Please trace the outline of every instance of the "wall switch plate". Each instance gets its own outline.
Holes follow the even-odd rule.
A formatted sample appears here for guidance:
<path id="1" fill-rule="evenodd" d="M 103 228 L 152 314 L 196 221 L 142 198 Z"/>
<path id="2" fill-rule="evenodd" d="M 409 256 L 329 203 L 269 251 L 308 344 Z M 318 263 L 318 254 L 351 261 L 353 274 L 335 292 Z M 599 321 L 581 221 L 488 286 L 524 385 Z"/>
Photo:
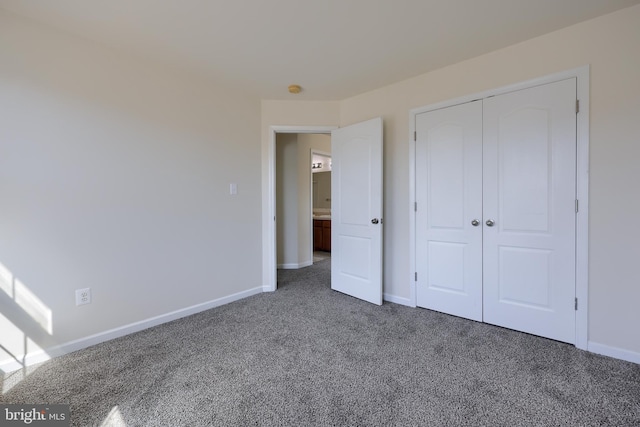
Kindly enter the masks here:
<path id="1" fill-rule="evenodd" d="M 76 300 L 76 304 L 77 306 L 91 303 L 91 292 L 90 288 L 85 288 L 83 289 L 77 289 L 75 292 Z"/>
<path id="2" fill-rule="evenodd" d="M 230 195 L 236 195 L 237 193 L 237 184 L 235 183 L 230 183 L 229 188 Z"/>

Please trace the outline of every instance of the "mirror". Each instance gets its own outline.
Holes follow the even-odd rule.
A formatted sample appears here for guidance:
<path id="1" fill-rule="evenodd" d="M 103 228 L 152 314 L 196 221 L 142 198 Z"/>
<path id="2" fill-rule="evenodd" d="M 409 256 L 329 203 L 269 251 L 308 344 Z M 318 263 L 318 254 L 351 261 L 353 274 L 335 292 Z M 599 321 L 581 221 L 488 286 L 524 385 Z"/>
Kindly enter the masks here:
<path id="1" fill-rule="evenodd" d="M 325 172 L 317 172 L 313 173 L 313 209 L 331 209 L 331 174 L 330 170 Z"/>

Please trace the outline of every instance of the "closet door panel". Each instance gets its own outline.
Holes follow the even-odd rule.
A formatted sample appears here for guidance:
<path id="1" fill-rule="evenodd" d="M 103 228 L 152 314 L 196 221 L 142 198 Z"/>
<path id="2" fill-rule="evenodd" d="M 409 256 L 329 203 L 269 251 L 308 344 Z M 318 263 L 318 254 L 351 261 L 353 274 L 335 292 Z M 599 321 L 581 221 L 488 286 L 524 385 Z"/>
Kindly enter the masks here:
<path id="1" fill-rule="evenodd" d="M 423 307 L 475 320 L 482 320 L 482 229 L 480 225 L 482 210 L 482 101 L 477 101 L 420 114 L 416 118 L 416 184 L 417 210 L 416 221 L 417 305 Z"/>
<path id="2" fill-rule="evenodd" d="M 562 341 L 573 343 L 575 339 L 575 229 L 576 119 L 575 113 L 576 85 L 575 78 L 489 98 L 484 101 L 483 122 L 483 287 L 484 322 L 490 323 Z"/>

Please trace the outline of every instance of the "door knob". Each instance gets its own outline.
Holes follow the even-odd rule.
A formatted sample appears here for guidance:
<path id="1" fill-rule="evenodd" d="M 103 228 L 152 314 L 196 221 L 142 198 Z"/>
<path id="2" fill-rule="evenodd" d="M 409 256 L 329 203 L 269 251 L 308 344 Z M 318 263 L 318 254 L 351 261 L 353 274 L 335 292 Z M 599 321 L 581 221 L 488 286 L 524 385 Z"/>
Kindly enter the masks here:
<path id="1" fill-rule="evenodd" d="M 490 227 L 491 227 L 496 223 L 492 220 L 490 219 L 486 221 L 486 225 Z"/>
<path id="2" fill-rule="evenodd" d="M 474 226 L 478 226 L 480 222 L 478 221 L 480 220 L 475 219 L 471 221 L 471 224 Z"/>
<path id="3" fill-rule="evenodd" d="M 380 221 L 376 218 L 375 218 L 371 220 L 371 223 L 374 224 L 378 224 L 379 222 Z"/>

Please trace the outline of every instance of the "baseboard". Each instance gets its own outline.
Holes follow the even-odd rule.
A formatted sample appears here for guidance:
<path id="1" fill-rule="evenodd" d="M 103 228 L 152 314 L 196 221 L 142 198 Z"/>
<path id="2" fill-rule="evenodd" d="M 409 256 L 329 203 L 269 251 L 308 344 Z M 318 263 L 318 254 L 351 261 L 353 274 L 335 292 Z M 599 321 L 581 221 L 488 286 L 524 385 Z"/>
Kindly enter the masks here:
<path id="1" fill-rule="evenodd" d="M 314 263 L 311 259 L 311 261 L 307 261 L 300 263 L 296 263 L 278 264 L 277 267 L 279 269 L 297 269 L 310 266 Z"/>
<path id="2" fill-rule="evenodd" d="M 24 364 L 14 360 L 9 360 L 0 362 L 0 371 L 9 372 L 17 370 L 27 366 L 42 362 L 107 341 L 134 333 L 155 326 L 192 315 L 209 309 L 217 307 L 261 293 L 263 293 L 263 286 L 251 289 L 213 300 L 157 316 L 75 340 L 45 349 L 33 352 L 26 355 L 23 360 Z"/>
<path id="3" fill-rule="evenodd" d="M 633 363 L 640 364 L 640 353 L 627 350 L 590 341 L 588 343 L 588 351 L 594 353 L 619 359 L 631 362 Z"/>
<path id="4" fill-rule="evenodd" d="M 411 300 L 409 298 L 399 297 L 391 294 L 385 293 L 383 295 L 383 300 L 385 301 L 394 303 L 410 307 L 415 307 L 415 306 L 411 304 Z"/>

